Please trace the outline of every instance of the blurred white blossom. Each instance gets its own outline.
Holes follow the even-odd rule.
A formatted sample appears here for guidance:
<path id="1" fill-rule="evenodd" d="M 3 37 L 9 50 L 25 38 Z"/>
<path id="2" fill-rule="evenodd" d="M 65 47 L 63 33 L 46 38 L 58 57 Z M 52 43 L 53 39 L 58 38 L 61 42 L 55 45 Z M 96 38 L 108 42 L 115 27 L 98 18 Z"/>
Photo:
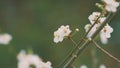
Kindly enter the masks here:
<path id="1" fill-rule="evenodd" d="M 10 34 L 6 33 L 4 34 L 0 34 L 0 44 L 4 44 L 5 45 L 10 44 L 8 43 L 12 40 L 12 36 Z"/>
<path id="2" fill-rule="evenodd" d="M 99 68 L 105 68 L 107 67 L 103 64 L 101 64 Z"/>
<path id="3" fill-rule="evenodd" d="M 101 68 L 105 68 L 107 67 L 103 64 L 102 64 L 98 67 Z M 87 65 L 81 65 L 80 68 L 88 68 Z"/>
<path id="4" fill-rule="evenodd" d="M 33 54 L 25 54 L 27 53 L 23 50 L 21 50 L 21 51 L 18 55 L 17 57 L 18 61 L 18 68 L 31 68 L 31 66 L 35 67 L 36 68 L 53 68 L 51 66 L 51 62 L 49 62 L 49 61 L 45 63 L 46 62 L 43 62 L 41 58 L 38 57 L 40 56 Z"/>
<path id="5" fill-rule="evenodd" d="M 69 35 L 71 32 L 70 28 L 69 30 L 69 25 L 65 25 L 67 26 L 62 25 L 59 29 L 58 27 L 58 30 L 54 32 L 54 41 L 55 43 L 62 42 L 64 38 L 64 37 L 69 36 Z"/>
<path id="6" fill-rule="evenodd" d="M 110 12 L 116 12 L 118 5 L 119 7 L 119 2 L 117 2 L 114 0 L 103 0 L 103 1 L 105 4 L 105 9 Z"/>
<path id="7" fill-rule="evenodd" d="M 87 66 L 85 65 L 81 65 L 80 68 L 87 68 Z"/>
<path id="8" fill-rule="evenodd" d="M 107 24 L 101 31 L 100 34 L 101 41 L 103 44 L 107 44 L 108 40 L 108 38 L 112 37 L 111 36 L 112 31 L 113 33 L 113 28 Z"/>

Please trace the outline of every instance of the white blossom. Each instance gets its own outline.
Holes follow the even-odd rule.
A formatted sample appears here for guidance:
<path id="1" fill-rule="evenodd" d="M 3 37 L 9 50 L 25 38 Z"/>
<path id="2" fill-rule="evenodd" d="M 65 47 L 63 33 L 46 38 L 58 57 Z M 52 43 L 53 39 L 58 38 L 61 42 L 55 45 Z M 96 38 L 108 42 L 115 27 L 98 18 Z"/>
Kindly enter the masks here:
<path id="1" fill-rule="evenodd" d="M 32 65 L 36 68 L 53 68 L 51 66 L 51 62 L 49 62 L 49 61 L 45 63 L 46 62 L 43 62 L 41 58 L 38 57 L 40 56 L 33 54 L 25 54 L 27 53 L 23 50 L 21 50 L 21 51 L 18 55 L 17 57 L 18 61 L 18 68 L 32 68 L 30 66 Z"/>
<path id="2" fill-rule="evenodd" d="M 4 44 L 5 45 L 10 44 L 8 43 L 12 40 L 12 36 L 10 34 L 6 33 L 4 34 L 0 34 L 0 44 Z"/>
<path id="3" fill-rule="evenodd" d="M 97 19 L 100 15 L 102 13 L 98 12 L 93 12 L 88 18 L 91 24 L 94 24 Z M 99 27 L 101 23 L 103 23 L 106 18 L 107 17 L 101 17 L 97 20 L 99 21 L 96 23 Z"/>
<path id="4" fill-rule="evenodd" d="M 54 41 L 55 43 L 62 42 L 65 36 L 69 36 L 69 35 L 71 32 L 70 28 L 69 30 L 69 25 L 64 26 L 63 24 L 59 29 L 58 27 L 58 30 L 54 32 Z"/>
<path id="5" fill-rule="evenodd" d="M 108 43 L 108 39 L 106 38 L 105 34 L 100 32 L 100 39 L 103 44 L 107 44 Z"/>
<path id="6" fill-rule="evenodd" d="M 80 68 L 87 68 L 87 66 L 85 65 L 81 65 Z"/>
<path id="7" fill-rule="evenodd" d="M 90 24 L 86 24 L 84 28 L 87 33 L 88 31 L 92 25 Z"/>
<path id="8" fill-rule="evenodd" d="M 105 4 L 105 9 L 110 12 L 116 12 L 118 5 L 119 7 L 119 2 L 117 2 L 114 0 L 103 0 L 103 1 Z"/>
<path id="9" fill-rule="evenodd" d="M 108 38 L 112 37 L 111 36 L 112 31 L 113 33 L 113 28 L 107 24 L 101 31 L 100 34 L 101 41 L 103 44 L 107 44 L 108 40 Z"/>
<path id="10" fill-rule="evenodd" d="M 57 30 L 59 31 L 55 31 L 54 34 L 54 41 L 55 43 L 62 42 L 64 37 L 64 36 L 61 31 Z"/>
<path id="11" fill-rule="evenodd" d="M 107 67 L 103 64 L 101 64 L 99 68 L 105 68 Z"/>
<path id="12" fill-rule="evenodd" d="M 94 26 L 89 32 L 87 36 L 87 38 L 91 38 L 91 37 L 96 30 L 96 26 Z M 84 28 L 87 33 L 88 31 L 92 25 L 90 24 L 86 24 Z"/>
<path id="13" fill-rule="evenodd" d="M 100 15 L 102 13 L 98 12 L 93 12 L 88 18 L 91 24 L 95 23 L 95 22 Z"/>
<path id="14" fill-rule="evenodd" d="M 91 37 L 97 29 L 98 25 L 96 23 L 92 28 L 90 27 L 93 25 L 89 24 L 86 24 L 84 28 L 87 33 L 90 28 L 91 28 L 91 30 L 89 32 L 87 36 L 88 39 L 92 38 Z"/>
<path id="15" fill-rule="evenodd" d="M 51 66 L 51 62 L 47 61 L 49 62 L 44 63 L 40 63 L 42 64 L 38 67 L 41 68 L 53 68 Z"/>

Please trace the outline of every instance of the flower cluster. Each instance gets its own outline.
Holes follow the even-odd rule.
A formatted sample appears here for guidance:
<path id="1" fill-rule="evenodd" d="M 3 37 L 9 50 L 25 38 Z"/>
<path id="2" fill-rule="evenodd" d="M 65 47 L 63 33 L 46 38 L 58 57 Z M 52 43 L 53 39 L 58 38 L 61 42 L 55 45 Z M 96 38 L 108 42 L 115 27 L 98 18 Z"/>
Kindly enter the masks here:
<path id="1" fill-rule="evenodd" d="M 38 55 L 30 54 L 25 54 L 27 53 L 23 50 L 18 54 L 17 58 L 19 62 L 18 63 L 18 68 L 32 68 L 30 67 L 35 68 L 53 68 L 51 66 L 51 62 L 49 62 L 49 61 L 45 63 L 46 62 L 43 62 L 41 58 L 40 59 Z"/>
<path id="2" fill-rule="evenodd" d="M 64 26 L 63 24 L 59 29 L 58 27 L 58 30 L 54 32 L 54 41 L 55 43 L 62 42 L 64 38 L 65 37 L 70 35 L 71 31 L 69 28 L 69 25 Z"/>
<path id="3" fill-rule="evenodd" d="M 8 43 L 12 40 L 12 36 L 10 34 L 6 33 L 4 34 L 0 34 L 0 44 L 4 44 L 5 45 L 10 44 Z"/>
<path id="4" fill-rule="evenodd" d="M 116 12 L 118 5 L 119 7 L 119 2 L 117 2 L 114 0 L 102 0 L 105 4 L 105 9 L 109 12 Z"/>
<path id="5" fill-rule="evenodd" d="M 94 23 L 95 23 L 95 24 L 90 31 L 87 36 L 88 38 L 92 38 L 91 37 L 97 29 L 104 21 L 106 18 L 107 17 L 100 17 L 96 23 L 95 22 L 100 15 L 100 12 L 94 12 L 87 18 L 89 19 L 91 24 L 89 24 L 85 25 L 85 31 L 87 32 Z M 106 25 L 101 31 L 100 34 L 101 41 L 104 45 L 105 44 L 107 43 L 107 39 L 111 37 L 111 33 L 113 32 L 113 28 L 107 24 Z"/>

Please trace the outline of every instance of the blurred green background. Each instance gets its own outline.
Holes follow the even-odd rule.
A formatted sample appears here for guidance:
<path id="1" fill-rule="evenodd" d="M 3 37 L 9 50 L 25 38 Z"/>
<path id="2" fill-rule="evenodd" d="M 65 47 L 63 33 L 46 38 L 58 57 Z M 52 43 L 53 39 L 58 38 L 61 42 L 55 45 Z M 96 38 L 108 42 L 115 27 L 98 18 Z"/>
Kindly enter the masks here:
<path id="1" fill-rule="evenodd" d="M 70 28 L 73 32 L 75 28 L 79 28 L 80 30 L 73 38 L 74 40 L 78 42 L 82 37 L 85 33 L 84 28 L 85 24 L 89 23 L 88 16 L 94 11 L 98 11 L 100 10 L 96 8 L 95 5 L 96 2 L 100 2 L 100 0 L 0 0 L 0 32 L 4 33 L 8 33 L 12 35 L 13 36 L 13 40 L 11 41 L 10 45 L 6 46 L 4 45 L 0 45 L 0 68 L 17 68 L 17 64 L 18 62 L 16 56 L 16 55 L 12 49 L 11 51 L 11 46 L 13 46 L 16 50 L 17 53 L 19 53 L 21 49 L 25 49 L 26 50 L 30 48 L 34 51 L 34 53 L 39 55 L 44 61 L 51 61 L 54 68 L 56 68 L 57 65 L 63 61 L 68 54 L 73 48 L 74 47 L 73 43 L 69 40 L 66 39 L 62 42 L 57 44 L 53 42 L 53 32 L 57 30 L 57 28 L 61 26 L 62 25 L 70 25 Z M 92 45 L 90 45 L 82 54 L 76 61 L 75 64 L 76 68 L 78 68 L 83 64 L 88 66 L 88 68 L 93 68 L 94 64 L 95 64 L 94 59 L 97 59 L 97 64 L 95 65 L 99 66 L 100 64 L 104 64 L 108 67 L 106 68 L 120 68 L 120 63 L 117 62 L 105 55 L 104 53 L 97 49 Z M 108 50 L 110 53 L 119 58 L 120 58 L 120 13 L 118 13 L 115 17 L 110 23 L 110 24 L 114 29 L 114 33 L 113 31 L 112 36 L 109 40 L 109 43 L 106 45 L 101 44 L 99 37 L 97 38 L 96 39 L 99 44 L 104 48 Z M 90 52 L 92 52 L 93 50 L 94 54 Z"/>

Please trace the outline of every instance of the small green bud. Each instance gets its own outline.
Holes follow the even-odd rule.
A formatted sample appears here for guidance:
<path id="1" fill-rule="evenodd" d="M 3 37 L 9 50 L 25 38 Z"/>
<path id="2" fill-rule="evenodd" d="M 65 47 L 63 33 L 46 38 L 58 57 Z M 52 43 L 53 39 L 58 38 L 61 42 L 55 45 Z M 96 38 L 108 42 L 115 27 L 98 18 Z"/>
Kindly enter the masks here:
<path id="1" fill-rule="evenodd" d="M 78 33 L 79 29 L 78 28 L 75 29 Z"/>

